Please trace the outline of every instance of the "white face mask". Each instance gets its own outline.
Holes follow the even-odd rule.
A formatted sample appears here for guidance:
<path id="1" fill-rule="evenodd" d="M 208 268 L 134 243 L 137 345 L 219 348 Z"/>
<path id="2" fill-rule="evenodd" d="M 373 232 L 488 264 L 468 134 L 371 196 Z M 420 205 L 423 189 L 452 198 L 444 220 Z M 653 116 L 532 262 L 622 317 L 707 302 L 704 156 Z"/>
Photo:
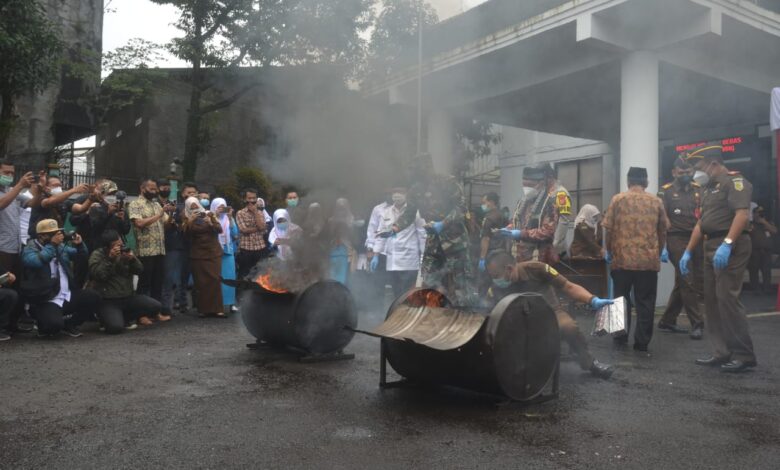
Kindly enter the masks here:
<path id="1" fill-rule="evenodd" d="M 538 194 L 539 192 L 537 188 L 530 187 L 524 186 L 523 189 L 526 198 L 529 199 L 535 198 Z"/>
<path id="2" fill-rule="evenodd" d="M 52 189 L 51 187 L 50 193 L 53 195 L 57 195 L 62 193 L 63 191 L 61 187 L 53 187 Z"/>
<path id="3" fill-rule="evenodd" d="M 705 172 L 700 170 L 698 170 L 694 173 L 693 178 L 694 182 L 701 186 L 705 186 L 709 183 L 710 179 L 709 175 Z"/>

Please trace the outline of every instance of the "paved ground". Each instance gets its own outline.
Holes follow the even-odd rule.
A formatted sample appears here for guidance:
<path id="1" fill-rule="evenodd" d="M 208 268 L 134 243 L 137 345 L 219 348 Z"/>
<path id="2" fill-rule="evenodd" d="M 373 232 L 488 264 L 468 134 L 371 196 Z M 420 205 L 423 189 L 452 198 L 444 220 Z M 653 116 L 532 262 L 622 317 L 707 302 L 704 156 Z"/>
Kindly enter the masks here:
<path id="1" fill-rule="evenodd" d="M 358 355 L 355 361 L 302 365 L 287 355 L 246 350 L 245 344 L 251 340 L 238 318 L 205 320 L 183 315 L 171 323 L 110 338 L 94 331 L 78 339 L 17 338 L 0 346 L 0 468 L 625 468 L 741 468 L 776 469 L 780 464 L 780 342 L 780 316 L 763 316 L 750 319 L 761 367 L 743 376 L 730 376 L 692 365 L 692 359 L 707 352 L 707 342 L 692 342 L 685 336 L 656 333 L 651 356 L 612 350 L 607 338 L 590 340 L 597 357 L 620 366 L 612 380 L 604 382 L 582 374 L 571 361 L 563 365 L 560 399 L 543 405 L 497 404 L 493 398 L 449 389 L 378 389 L 378 340 L 358 335 L 348 349 Z M 368 328 L 380 322 L 379 315 L 363 315 L 360 326 Z"/>

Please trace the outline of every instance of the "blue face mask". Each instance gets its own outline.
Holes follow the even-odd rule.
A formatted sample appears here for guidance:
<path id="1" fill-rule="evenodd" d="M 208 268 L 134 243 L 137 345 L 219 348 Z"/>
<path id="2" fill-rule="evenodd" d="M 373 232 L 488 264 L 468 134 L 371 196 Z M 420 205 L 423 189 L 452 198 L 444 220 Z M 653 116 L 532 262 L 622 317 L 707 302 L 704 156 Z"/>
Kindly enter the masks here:
<path id="1" fill-rule="evenodd" d="M 506 279 L 502 278 L 497 278 L 499 279 L 493 279 L 492 282 L 494 286 L 501 289 L 505 289 L 509 288 L 511 284 L 511 280 Z"/>
<path id="2" fill-rule="evenodd" d="M 288 223 L 286 222 L 281 222 L 276 225 L 276 227 L 281 231 L 285 231 L 288 227 Z"/>
<path id="3" fill-rule="evenodd" d="M 200 203 L 204 208 L 209 209 L 210 205 L 210 201 L 207 199 L 202 199 L 201 198 Z"/>
<path id="4" fill-rule="evenodd" d="M 481 207 L 482 212 L 485 213 L 489 211 L 489 209 L 487 205 L 486 204 L 482 204 Z"/>
<path id="5" fill-rule="evenodd" d="M 298 199 L 288 199 L 286 200 L 288 208 L 293 208 L 297 207 L 298 203 Z"/>

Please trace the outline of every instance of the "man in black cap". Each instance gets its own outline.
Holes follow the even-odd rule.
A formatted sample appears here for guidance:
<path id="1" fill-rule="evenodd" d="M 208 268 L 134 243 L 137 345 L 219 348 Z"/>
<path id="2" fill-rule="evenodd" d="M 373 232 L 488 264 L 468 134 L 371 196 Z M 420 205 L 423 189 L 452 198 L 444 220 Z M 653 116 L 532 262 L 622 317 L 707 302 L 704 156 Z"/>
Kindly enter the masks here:
<path id="1" fill-rule="evenodd" d="M 548 164 L 542 164 L 535 167 L 525 167 L 523 171 L 523 189 L 526 196 L 519 202 L 512 220 L 512 225 L 506 229 L 501 230 L 500 234 L 516 241 L 517 258 L 518 262 L 533 260 L 536 251 L 538 260 L 551 265 L 559 263 L 559 254 L 562 250 L 571 213 L 571 199 L 567 191 L 557 183 L 554 169 Z M 564 227 L 560 227 L 562 217 Z"/>
<path id="2" fill-rule="evenodd" d="M 627 343 L 630 330 L 632 300 L 631 293 L 633 289 L 633 301 L 636 305 L 637 317 L 633 348 L 638 351 L 647 351 L 653 332 L 654 314 L 661 254 L 666 242 L 669 223 L 661 200 L 644 190 L 649 186 L 646 168 L 631 167 L 628 172 L 628 191 L 615 195 L 606 211 L 603 225 L 605 229 L 606 260 L 611 266 L 615 297 L 625 297 L 628 302 L 628 308 L 626 312 L 626 334 L 612 338 L 618 346 Z"/>
<path id="3" fill-rule="evenodd" d="M 751 253 L 751 240 L 748 233 L 749 211 L 752 194 L 752 185 L 740 173 L 729 171 L 722 158 L 722 147 L 718 145 L 707 145 L 691 153 L 688 159 L 695 165 L 694 180 L 704 187 L 700 220 L 694 229 L 686 250 L 680 262 L 680 269 L 684 276 L 689 274 L 694 250 L 704 240 L 704 274 L 703 289 L 708 331 L 713 347 L 712 357 L 696 360 L 697 364 L 705 366 L 719 366 L 722 372 L 741 372 L 756 366 L 757 362 L 748 328 L 745 308 L 739 300 L 745 272 Z"/>
<path id="4" fill-rule="evenodd" d="M 692 329 L 689 337 L 697 340 L 701 339 L 704 325 L 700 304 L 703 302 L 702 294 L 703 254 L 700 248 L 693 252 L 692 276 L 688 277 L 683 276 L 679 269 L 679 262 L 686 248 L 691 235 L 700 215 L 701 201 L 701 187 L 691 179 L 694 172 L 692 165 L 683 156 L 676 158 L 672 172 L 674 180 L 662 186 L 658 194 L 663 203 L 670 222 L 670 228 L 667 234 L 667 249 L 662 254 L 662 261 L 674 263 L 675 271 L 675 283 L 662 318 L 658 322 L 658 329 L 679 333 L 688 333 L 688 330 L 677 325 L 677 318 L 684 307 L 688 315 Z"/>

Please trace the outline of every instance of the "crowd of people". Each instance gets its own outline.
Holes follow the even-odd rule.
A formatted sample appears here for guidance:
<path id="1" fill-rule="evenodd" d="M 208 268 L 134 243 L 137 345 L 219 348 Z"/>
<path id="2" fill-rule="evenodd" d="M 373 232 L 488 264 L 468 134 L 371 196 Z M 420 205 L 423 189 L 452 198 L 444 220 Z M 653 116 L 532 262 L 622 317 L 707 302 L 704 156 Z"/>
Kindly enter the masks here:
<path id="1" fill-rule="evenodd" d="M 245 279 L 267 257 L 292 265 L 307 259 L 306 271 L 350 285 L 356 269 L 367 273 L 377 291 L 368 296 L 381 299 L 388 284 L 396 297 L 417 285 L 442 291 L 456 306 L 491 306 L 508 293 L 532 290 L 542 293 L 555 311 L 562 334 L 584 369 L 600 377 L 610 377 L 613 368 L 592 358 L 583 334 L 559 298 L 567 298 L 599 310 L 620 296 L 627 300 L 625 332 L 613 338 L 617 348 L 629 343 L 632 309 L 636 309 L 633 349 L 646 352 L 653 336 L 658 276 L 662 262 L 672 262 L 675 268 L 675 286 L 657 328 L 702 339 L 706 327 L 713 344 L 713 356 L 696 362 L 702 365 L 719 366 L 724 372 L 740 372 L 757 365 L 740 296 L 745 269 L 750 269 L 752 285 L 758 290 L 758 274 L 763 275 L 763 289 L 771 287 L 770 240 L 777 232 L 760 207 L 751 203 L 752 187 L 742 175 L 727 170 L 718 146 L 707 146 L 680 157 L 674 162 L 673 179 L 656 194 L 647 193 L 648 177 L 645 168 L 630 168 L 627 173 L 628 189 L 614 196 L 603 215 L 595 205 L 584 204 L 574 218 L 572 199 L 550 164 L 524 167 L 522 183 L 523 195 L 513 212 L 501 207 L 497 193 L 484 194 L 479 209 L 469 210 L 461 184 L 452 176 L 434 174 L 429 156 L 417 156 L 410 171 L 409 186 L 390 188 L 366 220 L 354 216 L 348 200 L 315 201 L 303 206 L 296 191 L 287 192 L 284 205 L 270 213 L 257 189 L 243 189 L 241 210 L 187 182 L 173 195 L 170 181 L 146 179 L 139 186 L 140 196 L 132 200 L 110 180 L 65 189 L 57 176 L 27 173 L 14 182 L 14 167 L 9 161 L 0 164 L 0 264 L 6 274 L 0 277 L 0 340 L 29 328 L 28 317 L 43 337 L 61 332 L 78 337 L 81 323 L 96 320 L 107 334 L 172 320 L 174 313 L 189 309 L 188 286 L 198 315 L 224 318 L 237 309 L 236 290 L 223 279 Z M 560 274 L 561 266 L 578 275 L 575 265 L 606 261 L 615 292 L 598 296 Z M 691 331 L 677 325 L 677 318 L 684 309 L 690 319 Z M 134 250 L 126 243 L 132 231 Z M 76 231 L 64 230 L 66 220 Z"/>

